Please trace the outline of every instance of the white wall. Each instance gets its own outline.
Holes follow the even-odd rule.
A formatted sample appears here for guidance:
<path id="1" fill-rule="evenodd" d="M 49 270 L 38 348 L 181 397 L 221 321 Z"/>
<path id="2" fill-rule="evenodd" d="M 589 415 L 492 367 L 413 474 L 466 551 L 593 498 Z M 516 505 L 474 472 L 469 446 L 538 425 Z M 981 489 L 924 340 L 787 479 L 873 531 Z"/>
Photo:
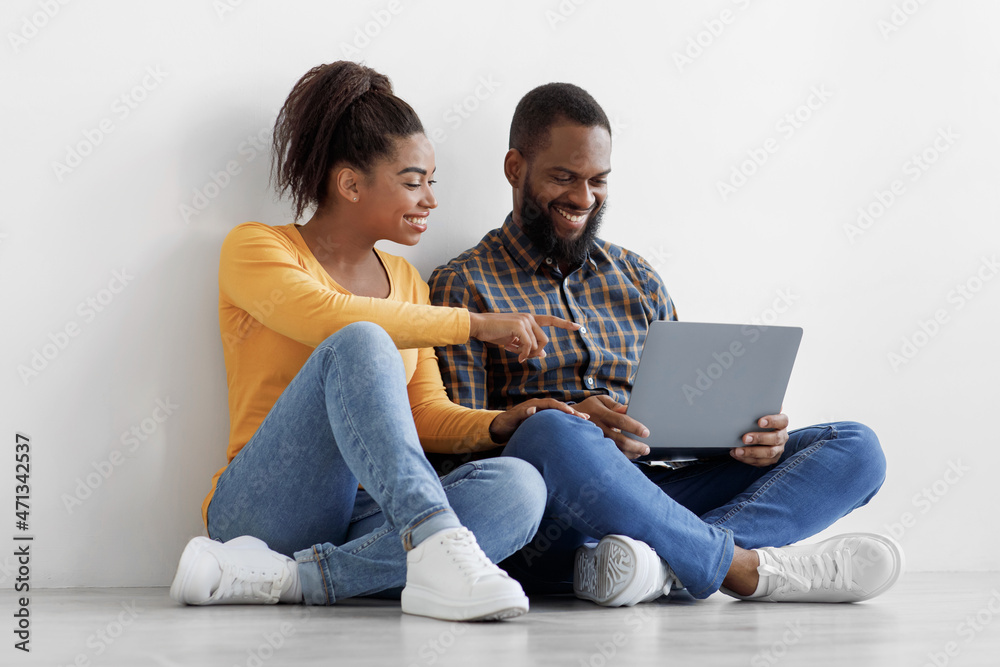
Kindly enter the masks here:
<path id="1" fill-rule="evenodd" d="M 785 407 L 795 427 L 833 418 L 863 420 L 879 432 L 890 461 L 889 479 L 875 502 L 837 525 L 841 529 L 883 531 L 895 523 L 912 569 L 996 570 L 999 544 L 986 481 L 1000 461 L 995 424 L 999 280 L 990 266 L 1000 248 L 996 186 L 1000 6 L 987 0 L 917 4 L 916 0 L 645 2 L 414 2 L 361 1 L 69 2 L 15 0 L 2 8 L 3 199 L 0 203 L 0 291 L 4 357 L 0 402 L 2 540 L 13 534 L 14 441 L 17 430 L 32 437 L 30 532 L 36 536 L 32 573 L 37 586 L 168 584 L 184 541 L 201 531 L 199 508 L 213 472 L 223 463 L 228 424 L 223 363 L 216 316 L 218 247 L 227 230 L 246 219 L 286 224 L 289 210 L 267 191 L 268 160 L 248 139 L 268 130 L 291 85 L 311 66 L 338 59 L 365 27 L 375 34 L 356 56 L 391 76 L 399 92 L 445 140 L 437 142 L 439 208 L 419 248 L 394 248 L 426 274 L 500 224 L 511 203 L 501 168 L 510 116 L 519 97 L 538 83 L 572 80 L 592 92 L 616 123 L 610 203 L 604 237 L 643 252 L 661 271 L 684 319 L 741 322 L 757 317 L 807 330 Z M 734 192 L 723 198 L 716 185 L 764 146 L 777 150 Z M 899 193 L 883 215 L 851 239 L 844 230 L 896 180 Z M 925 172 L 912 172 L 911 157 L 933 149 L 939 131 L 955 135 Z M 889 361 L 905 339 L 918 339 L 919 351 L 896 368 Z M 231 161 L 240 172 L 218 189 L 210 179 Z M 37 375 L 21 378 L 36 352 L 50 355 Z M 0 583 L 10 587 L 13 558 L 0 556 Z M 947 320 L 928 338 L 919 327 L 936 314 Z M 69 147 L 89 153 L 63 171 Z M 156 401 L 176 405 L 161 424 Z M 955 295 L 963 283 L 977 290 L 970 301 Z M 793 132 L 784 117 L 798 112 L 804 119 Z M 180 205 L 204 207 L 185 221 Z M 125 434 L 146 424 L 142 442 Z M 453 106 L 477 107 L 461 118 Z M 783 314 L 768 313 L 777 298 Z"/>

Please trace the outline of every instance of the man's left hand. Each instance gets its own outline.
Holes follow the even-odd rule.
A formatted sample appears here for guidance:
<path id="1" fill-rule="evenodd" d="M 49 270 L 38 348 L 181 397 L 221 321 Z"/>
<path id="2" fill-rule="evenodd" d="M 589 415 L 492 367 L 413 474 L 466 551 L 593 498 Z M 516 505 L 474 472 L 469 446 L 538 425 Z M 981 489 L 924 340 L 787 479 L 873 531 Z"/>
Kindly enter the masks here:
<path id="1" fill-rule="evenodd" d="M 777 463 L 783 453 L 785 444 L 788 439 L 788 417 L 783 414 L 765 416 L 758 420 L 758 425 L 762 428 L 769 428 L 777 430 L 766 432 L 751 432 L 744 434 L 742 441 L 747 446 L 736 448 L 730 451 L 732 457 L 741 462 L 758 467 L 765 467 Z"/>

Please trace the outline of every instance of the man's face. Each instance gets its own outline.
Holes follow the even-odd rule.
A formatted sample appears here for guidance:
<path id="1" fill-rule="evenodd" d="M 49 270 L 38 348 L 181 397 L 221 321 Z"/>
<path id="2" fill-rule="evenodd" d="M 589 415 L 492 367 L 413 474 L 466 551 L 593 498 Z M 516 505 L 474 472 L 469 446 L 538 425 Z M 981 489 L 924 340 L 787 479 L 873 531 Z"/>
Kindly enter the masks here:
<path id="1" fill-rule="evenodd" d="M 515 182 L 514 199 L 515 219 L 538 250 L 552 257 L 562 265 L 576 265 L 582 262 L 599 227 L 607 192 L 607 177 L 610 170 L 611 137 L 602 126 L 590 127 L 567 123 L 550 128 L 549 141 L 528 160 L 515 151 L 514 164 L 508 164 L 508 178 Z"/>

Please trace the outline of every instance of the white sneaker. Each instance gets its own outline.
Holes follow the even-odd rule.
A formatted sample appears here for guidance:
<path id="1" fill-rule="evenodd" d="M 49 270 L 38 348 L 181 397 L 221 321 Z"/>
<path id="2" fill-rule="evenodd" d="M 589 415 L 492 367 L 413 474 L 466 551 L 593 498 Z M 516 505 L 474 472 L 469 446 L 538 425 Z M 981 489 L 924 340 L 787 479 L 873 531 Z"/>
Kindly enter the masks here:
<path id="1" fill-rule="evenodd" d="M 576 550 L 574 568 L 574 592 L 577 597 L 592 601 L 603 606 L 631 606 L 637 603 L 651 601 L 669 593 L 676 580 L 670 568 L 646 543 L 621 535 L 607 535 L 596 546 L 585 545 Z"/>
<path id="2" fill-rule="evenodd" d="M 904 557 L 900 545 L 890 537 L 874 534 L 857 533 L 841 535 L 813 545 L 790 546 L 781 548 L 767 547 L 755 549 L 761 562 L 757 569 L 760 579 L 756 593 L 749 596 L 738 595 L 726 589 L 721 591 L 738 599 L 780 602 L 857 602 L 872 598 L 885 592 L 895 584 L 904 569 Z"/>
<path id="3" fill-rule="evenodd" d="M 223 544 L 205 537 L 196 537 L 189 541 L 182 554 L 176 575 L 170 589 L 170 597 L 181 604 L 196 605 L 229 604 L 276 604 L 283 591 L 292 584 L 297 575 L 296 564 L 292 559 L 270 550 L 264 542 L 252 536 L 240 536 Z"/>
<path id="4" fill-rule="evenodd" d="M 480 548 L 472 532 L 463 526 L 436 532 L 407 553 L 407 567 L 406 584 L 401 595 L 402 612 L 451 621 L 476 621 L 499 620 L 518 616 L 528 611 L 529 603 L 519 583 L 490 561 Z"/>

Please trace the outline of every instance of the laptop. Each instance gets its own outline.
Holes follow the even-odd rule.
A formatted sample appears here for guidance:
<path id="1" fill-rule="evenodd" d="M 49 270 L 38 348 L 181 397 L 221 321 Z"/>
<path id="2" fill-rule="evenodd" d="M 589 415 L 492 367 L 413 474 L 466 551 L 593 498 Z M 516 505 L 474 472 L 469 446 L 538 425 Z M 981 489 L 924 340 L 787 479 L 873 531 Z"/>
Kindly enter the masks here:
<path id="1" fill-rule="evenodd" d="M 780 412 L 802 334 L 801 327 L 654 321 L 648 329 L 626 414 L 645 425 L 651 433 L 647 439 L 630 436 L 650 446 L 650 454 L 639 459 L 643 461 L 671 461 L 688 460 L 723 454 L 743 444 L 740 438 L 749 431 L 767 431 L 756 424 L 759 417 Z"/>

